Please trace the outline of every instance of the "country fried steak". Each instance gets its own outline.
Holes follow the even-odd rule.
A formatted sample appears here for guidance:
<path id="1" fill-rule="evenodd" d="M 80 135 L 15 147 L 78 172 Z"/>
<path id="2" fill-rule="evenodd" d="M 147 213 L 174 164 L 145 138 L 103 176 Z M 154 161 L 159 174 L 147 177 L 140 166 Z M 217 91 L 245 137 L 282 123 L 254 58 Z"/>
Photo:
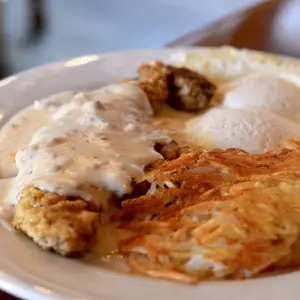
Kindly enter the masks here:
<path id="1" fill-rule="evenodd" d="M 70 197 L 60 195 L 41 190 L 33 186 L 28 186 L 21 191 L 18 202 L 15 208 L 15 215 L 13 223 L 16 230 L 24 233 L 34 240 L 42 249 L 54 251 L 64 256 L 80 256 L 88 251 L 93 243 L 96 232 L 100 222 L 100 215 L 96 204 L 77 198 L 73 199 Z"/>

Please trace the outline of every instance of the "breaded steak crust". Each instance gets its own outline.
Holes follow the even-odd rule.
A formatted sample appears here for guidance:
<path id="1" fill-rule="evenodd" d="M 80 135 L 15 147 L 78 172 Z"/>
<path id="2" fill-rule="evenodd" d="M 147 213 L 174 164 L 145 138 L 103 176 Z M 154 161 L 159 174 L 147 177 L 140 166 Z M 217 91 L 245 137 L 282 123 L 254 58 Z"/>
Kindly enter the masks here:
<path id="1" fill-rule="evenodd" d="M 68 199 L 67 197 L 41 190 L 33 186 L 28 186 L 21 191 L 18 202 L 15 209 L 15 214 L 13 224 L 16 229 L 24 233 L 34 240 L 42 249 L 51 250 L 59 254 L 66 256 L 77 256 L 86 252 L 90 247 L 93 242 L 97 227 L 100 221 L 100 214 L 92 203 L 81 199 Z"/>

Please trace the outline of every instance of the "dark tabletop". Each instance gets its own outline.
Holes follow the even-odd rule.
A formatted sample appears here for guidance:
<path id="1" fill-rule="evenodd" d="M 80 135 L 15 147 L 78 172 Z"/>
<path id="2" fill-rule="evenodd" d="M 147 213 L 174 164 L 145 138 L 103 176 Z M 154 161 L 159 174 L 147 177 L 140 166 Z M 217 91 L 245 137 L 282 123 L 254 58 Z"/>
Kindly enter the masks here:
<path id="1" fill-rule="evenodd" d="M 21 298 L 16 298 L 5 293 L 0 291 L 0 299 L 3 300 L 18 300 Z"/>

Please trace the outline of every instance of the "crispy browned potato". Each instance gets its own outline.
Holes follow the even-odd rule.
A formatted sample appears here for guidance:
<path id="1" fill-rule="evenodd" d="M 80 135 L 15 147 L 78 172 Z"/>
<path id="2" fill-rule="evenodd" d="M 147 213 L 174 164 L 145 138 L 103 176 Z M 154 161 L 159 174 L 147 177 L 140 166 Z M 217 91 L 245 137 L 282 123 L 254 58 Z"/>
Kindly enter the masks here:
<path id="1" fill-rule="evenodd" d="M 92 245 L 96 231 L 100 221 L 100 215 L 96 207 L 93 203 L 79 199 L 68 199 L 67 197 L 41 190 L 33 186 L 28 186 L 22 190 L 18 204 L 17 202 L 15 210 L 15 215 L 13 220 L 13 224 L 16 230 L 24 233 L 31 238 L 43 249 L 47 250 L 51 250 L 63 256 L 80 256 L 89 250 Z"/>
<path id="2" fill-rule="evenodd" d="M 182 150 L 186 150 L 184 149 L 179 147 L 177 143 L 175 141 L 171 141 L 170 143 L 165 144 L 161 144 L 157 143 L 155 146 L 155 150 L 160 153 L 163 157 L 162 159 L 157 160 L 154 162 L 146 166 L 145 169 L 146 174 L 150 174 L 148 173 L 156 169 L 165 162 L 168 161 L 178 158 L 182 153 Z M 132 182 L 133 188 L 131 193 L 126 195 L 122 198 L 122 201 L 129 199 L 138 197 L 146 194 L 149 189 L 151 184 L 146 180 L 145 181 L 143 178 L 138 181 L 134 181 Z"/>
<path id="3" fill-rule="evenodd" d="M 300 266 L 300 240 L 298 239 L 293 245 L 291 248 L 291 252 L 286 256 L 285 256 L 271 266 L 267 271 L 268 271 L 289 270 L 293 268 L 299 268 Z"/>
<path id="4" fill-rule="evenodd" d="M 113 215 L 112 220 L 123 221 L 120 226 L 133 232 L 134 235 L 124 239 L 120 246 L 121 250 L 129 256 L 129 263 L 135 272 L 149 276 L 182 281 L 192 283 L 205 279 L 218 278 L 247 278 L 269 270 L 278 270 L 300 266 L 300 210 L 299 197 L 300 187 L 298 171 L 300 167 L 300 147 L 295 142 L 294 149 L 283 149 L 277 152 L 272 151 L 261 154 L 251 155 L 240 149 L 215 150 L 207 152 L 202 149 L 195 149 L 177 159 L 161 164 L 144 176 L 141 186 L 148 189 L 147 193 L 121 203 L 123 209 Z"/>
<path id="5" fill-rule="evenodd" d="M 235 191 L 229 195 L 218 195 L 214 201 L 204 201 L 182 209 L 178 218 L 171 218 L 163 220 L 149 220 L 149 214 L 142 220 L 123 222 L 120 226 L 137 234 L 121 242 L 121 250 L 129 255 L 129 263 L 134 270 L 144 275 L 182 281 L 191 283 L 210 278 L 245 278 L 254 276 L 289 254 L 292 247 L 299 237 L 298 215 L 294 213 L 292 206 L 297 205 L 296 196 L 299 191 L 299 186 L 294 190 L 287 191 L 281 188 L 280 183 L 276 186 L 255 186 L 255 182 L 247 182 L 244 190 L 238 193 Z M 165 198 L 165 206 L 159 205 L 156 197 L 150 195 L 155 206 L 154 218 L 174 205 L 171 201 Z M 147 204 L 136 203 L 133 214 L 134 218 L 140 218 L 143 213 L 139 207 L 148 211 Z M 195 261 L 205 262 L 197 265 Z M 127 214 L 127 218 L 133 217 Z"/>

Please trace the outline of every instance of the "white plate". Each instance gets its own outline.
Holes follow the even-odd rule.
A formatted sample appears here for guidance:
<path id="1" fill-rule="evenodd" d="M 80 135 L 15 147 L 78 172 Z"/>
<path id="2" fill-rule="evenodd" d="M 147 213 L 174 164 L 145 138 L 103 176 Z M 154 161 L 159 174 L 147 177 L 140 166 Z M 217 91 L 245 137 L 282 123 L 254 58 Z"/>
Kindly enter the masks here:
<path id="1" fill-rule="evenodd" d="M 79 260 L 66 259 L 41 250 L 30 240 L 19 234 L 9 232 L 0 226 L 0 288 L 19 297 L 32 300 L 41 299 L 79 299 L 116 300 L 139 300 L 168 299 L 177 300 L 182 299 L 221 300 L 280 300 L 284 299 L 293 300 L 299 299 L 300 289 L 300 272 L 296 272 L 241 281 L 204 282 L 196 286 L 188 286 L 183 284 L 124 275 L 87 264 Z M 135 51 L 88 56 L 35 69 L 0 81 L 0 113 L 2 117 L 0 123 L 1 127 L 14 113 L 35 100 L 63 90 L 94 88 L 108 84 L 120 78 L 134 75 L 140 62 L 156 59 L 169 61 L 172 54 L 192 51 L 190 49 L 162 49 L 158 50 Z"/>

